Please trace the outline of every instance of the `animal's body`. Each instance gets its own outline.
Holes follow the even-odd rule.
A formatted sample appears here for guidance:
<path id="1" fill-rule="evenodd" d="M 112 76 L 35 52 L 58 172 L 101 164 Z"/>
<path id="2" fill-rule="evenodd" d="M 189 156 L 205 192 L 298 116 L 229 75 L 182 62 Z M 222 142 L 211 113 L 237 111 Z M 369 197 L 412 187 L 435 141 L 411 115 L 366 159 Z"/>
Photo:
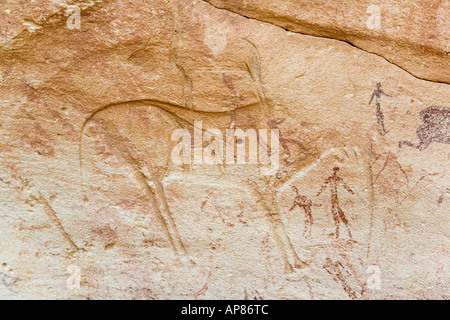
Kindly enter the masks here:
<path id="1" fill-rule="evenodd" d="M 420 143 L 415 143 L 407 141 L 399 141 L 399 147 L 406 145 L 419 149 L 421 151 L 427 148 L 430 144 L 434 142 L 450 144 L 450 108 L 433 106 L 430 106 L 420 112 L 420 116 L 423 122 L 423 124 L 417 128 L 416 133 Z"/>

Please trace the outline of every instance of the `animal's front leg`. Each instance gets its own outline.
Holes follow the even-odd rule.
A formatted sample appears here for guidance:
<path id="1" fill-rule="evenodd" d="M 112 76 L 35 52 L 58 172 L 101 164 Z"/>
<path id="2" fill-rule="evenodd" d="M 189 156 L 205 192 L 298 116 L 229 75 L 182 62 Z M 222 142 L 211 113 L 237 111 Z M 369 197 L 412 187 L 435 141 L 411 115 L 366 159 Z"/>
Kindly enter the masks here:
<path id="1" fill-rule="evenodd" d="M 295 250 L 293 246 L 289 236 L 286 231 L 285 227 L 280 217 L 278 212 L 271 212 L 268 214 L 271 225 L 272 223 L 274 236 L 282 252 L 283 258 L 285 261 L 286 268 L 285 268 L 287 272 L 293 272 L 293 268 L 289 261 L 289 257 L 290 255 L 294 262 L 294 267 L 299 269 L 303 267 L 306 263 L 301 260 Z"/>
<path id="2" fill-rule="evenodd" d="M 288 255 L 284 246 L 283 240 L 281 238 L 277 230 L 281 223 L 281 221 L 279 221 L 279 217 L 277 217 L 278 213 L 272 214 L 273 213 L 269 213 L 267 214 L 275 240 L 281 252 L 281 253 L 285 267 L 285 272 L 286 274 L 291 273 L 294 271 L 292 264 L 289 262 Z"/>

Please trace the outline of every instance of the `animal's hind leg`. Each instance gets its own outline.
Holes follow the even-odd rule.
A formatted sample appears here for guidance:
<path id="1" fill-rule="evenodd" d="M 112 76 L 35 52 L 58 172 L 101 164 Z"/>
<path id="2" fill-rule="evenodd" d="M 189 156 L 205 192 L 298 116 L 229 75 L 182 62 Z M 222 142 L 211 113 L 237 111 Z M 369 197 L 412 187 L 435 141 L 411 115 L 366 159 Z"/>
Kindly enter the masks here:
<path id="1" fill-rule="evenodd" d="M 298 256 L 286 231 L 284 225 L 281 220 L 278 213 L 272 213 L 268 216 L 273 227 L 273 231 L 275 239 L 282 253 L 285 264 L 285 268 L 286 272 L 292 272 L 293 268 L 288 257 L 290 253 L 294 261 L 294 268 L 302 268 L 305 264 Z M 278 230 L 282 231 L 279 234 Z M 287 250 L 285 249 L 287 245 Z"/>
<path id="2" fill-rule="evenodd" d="M 287 253 L 284 247 L 283 242 L 278 234 L 277 229 L 279 225 L 277 221 L 278 218 L 273 215 L 275 214 L 272 214 L 268 213 L 268 217 L 270 222 L 273 234 L 278 247 L 280 249 L 284 263 L 285 267 L 285 273 L 289 273 L 293 272 L 293 267 L 290 262 L 289 262 Z"/>
<path id="3" fill-rule="evenodd" d="M 142 171 L 142 164 L 137 152 L 130 143 L 125 143 L 119 134 L 115 125 L 110 123 L 107 130 L 101 126 L 99 126 L 106 142 L 116 151 L 118 156 L 122 158 L 131 168 L 132 175 L 139 186 L 145 193 L 145 194 L 150 201 L 151 206 L 162 222 L 169 241 L 174 250 L 175 254 L 185 253 L 184 245 L 182 243 L 168 207 L 164 200 L 164 191 L 159 181 L 155 178 L 150 165 L 148 166 L 150 170 L 150 177 L 147 177 Z M 156 190 L 153 190 L 148 183 L 149 179 L 154 185 Z"/>
<path id="4" fill-rule="evenodd" d="M 300 260 L 293 247 L 289 237 L 287 234 L 278 212 L 274 211 L 273 208 L 275 207 L 274 203 L 274 199 L 268 199 L 266 194 L 261 193 L 258 188 L 255 189 L 258 194 L 259 198 L 263 206 L 264 211 L 268 219 L 276 242 L 279 249 L 280 249 L 285 266 L 285 273 L 293 272 L 293 267 L 289 260 L 289 254 L 292 254 L 294 261 L 295 267 L 298 268 L 305 264 L 305 263 Z M 288 250 L 286 250 L 285 243 L 288 247 Z M 281 233 L 277 232 L 280 228 Z"/>

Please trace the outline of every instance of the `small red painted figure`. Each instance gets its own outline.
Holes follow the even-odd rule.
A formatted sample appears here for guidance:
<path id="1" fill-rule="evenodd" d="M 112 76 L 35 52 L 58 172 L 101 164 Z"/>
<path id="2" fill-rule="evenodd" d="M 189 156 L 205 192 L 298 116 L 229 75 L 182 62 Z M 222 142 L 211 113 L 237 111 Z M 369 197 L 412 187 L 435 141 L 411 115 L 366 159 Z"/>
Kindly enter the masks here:
<path id="1" fill-rule="evenodd" d="M 375 97 L 376 101 L 376 114 L 378 127 L 379 131 L 382 136 L 386 135 L 387 132 L 384 125 L 384 115 L 381 109 L 380 100 L 382 95 L 384 95 L 388 97 L 392 97 L 391 95 L 387 94 L 381 90 L 381 84 L 377 82 L 376 87 L 376 88 L 373 92 L 371 98 L 369 102 L 369 106 L 370 105 Z"/>
<path id="2" fill-rule="evenodd" d="M 340 184 L 346 189 L 349 193 L 354 194 L 353 190 L 344 182 L 342 178 L 337 175 L 338 170 L 339 172 L 339 167 L 333 167 L 334 174 L 328 177 L 325 181 L 320 190 L 316 196 L 319 196 L 327 187 L 330 183 L 331 195 L 331 205 L 332 203 L 331 211 L 332 215 L 336 228 L 336 238 L 339 238 L 339 234 L 340 222 L 344 223 L 347 229 L 350 238 L 352 238 L 351 232 L 348 225 L 348 221 L 344 213 L 339 204 L 338 194 L 337 189 Z"/>
<path id="3" fill-rule="evenodd" d="M 311 230 L 313 222 L 312 212 L 311 207 L 314 206 L 321 206 L 320 204 L 316 204 L 306 197 L 299 194 L 297 187 L 293 186 L 292 185 L 292 189 L 296 194 L 296 198 L 295 196 L 294 202 L 290 210 L 291 212 L 297 205 L 299 208 L 303 208 L 305 215 L 305 227 L 304 231 L 305 237 L 311 238 Z"/>

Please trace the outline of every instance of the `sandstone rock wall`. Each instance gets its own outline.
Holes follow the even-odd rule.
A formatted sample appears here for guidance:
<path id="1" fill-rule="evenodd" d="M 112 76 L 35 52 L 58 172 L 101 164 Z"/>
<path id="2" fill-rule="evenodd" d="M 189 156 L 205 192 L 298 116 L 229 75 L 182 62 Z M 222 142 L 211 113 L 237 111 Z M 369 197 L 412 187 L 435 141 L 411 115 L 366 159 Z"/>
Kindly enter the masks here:
<path id="1" fill-rule="evenodd" d="M 261 0 L 31 1 L 9 0 L 0 4 L 0 214 L 2 223 L 0 229 L 0 297 L 8 299 L 392 299 L 448 299 L 450 119 L 449 88 L 449 1 L 370 2 L 366 1 L 265 1 Z M 256 146 L 273 157 L 250 162 L 252 137 L 226 137 L 226 129 L 255 133 Z M 217 160 L 221 150 L 223 163 L 207 163 L 208 155 Z M 182 137 L 190 138 L 187 145 L 179 145 Z M 242 146 L 246 147 L 243 160 L 238 156 Z M 225 158 L 235 147 L 235 157 Z M 186 157 L 177 161 L 180 149 Z"/>

